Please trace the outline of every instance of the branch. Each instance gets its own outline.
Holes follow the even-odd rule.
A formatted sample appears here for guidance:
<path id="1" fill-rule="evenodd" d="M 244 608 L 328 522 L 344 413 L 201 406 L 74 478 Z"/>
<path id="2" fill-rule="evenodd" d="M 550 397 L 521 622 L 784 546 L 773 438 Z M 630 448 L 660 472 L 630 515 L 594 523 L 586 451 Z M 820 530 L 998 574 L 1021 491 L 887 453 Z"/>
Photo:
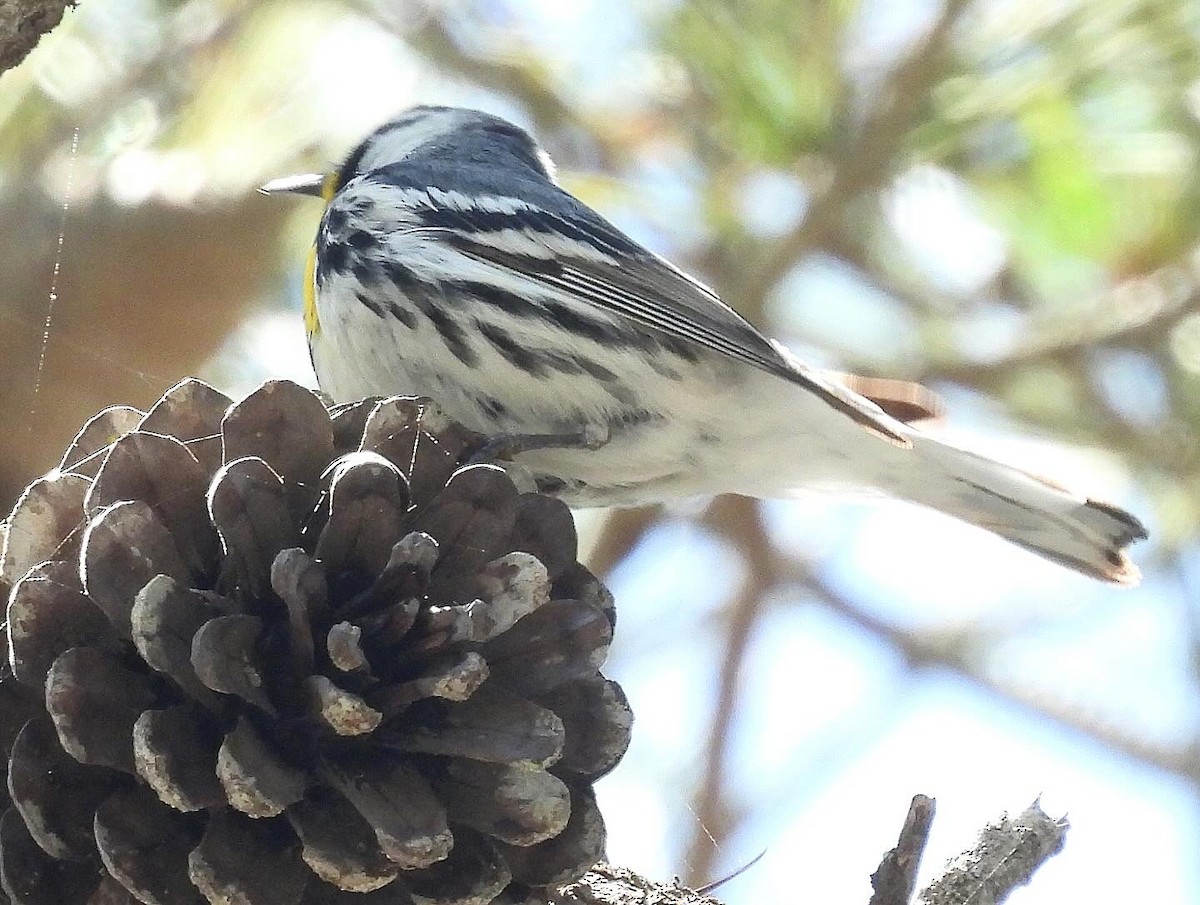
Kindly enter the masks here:
<path id="1" fill-rule="evenodd" d="M 1063 848 L 1068 822 L 1064 819 L 1051 819 L 1035 802 L 1013 819 L 1005 815 L 982 830 L 974 847 L 952 859 L 942 874 L 919 894 L 918 901 L 924 905 L 1000 905 L 1016 887 L 1026 885 L 1039 866 Z M 676 883 L 658 884 L 628 870 L 601 862 L 575 883 L 552 892 L 545 900 L 539 897 L 507 905 L 720 905 L 719 901 Z M 886 853 L 871 879 L 874 893 L 868 905 L 907 905 L 911 897 L 917 872 L 934 817 L 935 801 L 920 793 L 913 798 L 896 847 Z M 794 884 L 798 891 L 802 878 L 798 876 Z"/>
<path id="2" fill-rule="evenodd" d="M 637 546 L 648 530 L 662 519 L 663 509 L 657 506 L 646 506 L 637 508 L 612 510 L 606 516 L 598 536 L 588 552 L 587 565 L 601 580 L 607 580 L 612 570 Z"/>
<path id="3" fill-rule="evenodd" d="M 50 31 L 58 25 L 67 7 L 74 5 L 74 0 L 14 0 L 0 3 L 0 72 L 7 71 L 22 62 L 44 34 Z"/>
<path id="4" fill-rule="evenodd" d="M 685 863 L 689 866 L 689 876 L 699 881 L 712 876 L 716 853 L 733 823 L 726 785 L 729 748 L 738 711 L 741 677 L 754 630 L 767 604 L 768 592 L 777 583 L 776 558 L 764 524 L 758 502 L 743 497 L 723 496 L 715 499 L 705 514 L 707 524 L 728 539 L 744 559 L 747 571 L 740 590 L 724 609 L 724 651 L 719 671 L 716 701 L 705 746 L 701 783 L 695 794 L 692 809 L 696 822 Z"/>
<path id="5" fill-rule="evenodd" d="M 628 870 L 600 862 L 578 882 L 558 890 L 553 905 L 720 905 L 716 900 L 689 889 L 676 882 L 668 885 L 655 883 Z"/>
<path id="6" fill-rule="evenodd" d="M 1044 813 L 1036 801 L 1014 819 L 1005 815 L 982 831 L 974 848 L 961 854 L 950 863 L 943 874 L 920 893 L 918 900 L 925 905 L 999 905 L 1017 888 L 1028 884 L 1033 874 L 1046 861 L 1062 849 L 1069 824 L 1066 818 L 1054 819 Z"/>
<path id="7" fill-rule="evenodd" d="M 398 16 L 384 5 L 362 4 L 357 8 L 382 28 L 407 43 L 436 67 L 462 78 L 502 92 L 514 98 L 525 108 L 540 132 L 544 133 L 569 127 L 592 143 L 591 148 L 599 160 L 609 167 L 619 150 L 608 131 L 600 127 L 603 123 L 591 120 L 587 113 L 567 99 L 534 48 L 524 48 L 518 54 L 511 51 L 475 54 L 463 48 L 448 27 L 443 15 L 431 14 L 415 25 L 405 16 Z"/>
<path id="8" fill-rule="evenodd" d="M 907 631 L 863 610 L 815 571 L 791 563 L 791 578 L 812 593 L 815 599 L 832 611 L 892 645 L 911 664 L 917 666 L 936 666 L 950 670 L 1004 700 L 1027 708 L 1040 718 L 1048 719 L 1097 742 L 1114 751 L 1195 782 L 1200 775 L 1200 743 L 1194 742 L 1173 747 L 1161 746 L 1131 734 L 1116 726 L 1100 724 L 1088 719 L 1076 703 L 1052 700 L 1036 692 L 988 674 L 986 667 L 974 661 L 971 650 L 956 637 Z"/>
<path id="9" fill-rule="evenodd" d="M 746 300 L 762 298 L 807 250 L 823 244 L 826 237 L 836 232 L 836 225 L 847 205 L 888 178 L 896 157 L 942 72 L 941 63 L 954 28 L 968 4 L 968 0 L 946 0 L 941 13 L 926 35 L 894 69 L 881 88 L 877 101 L 861 127 L 846 147 L 837 149 L 838 164 L 825 190 L 813 199 L 803 220 L 792 233 L 768 248 L 763 258 L 746 269 L 754 275 L 745 289 Z"/>
<path id="10" fill-rule="evenodd" d="M 579 113 L 561 95 L 548 70 L 534 62 L 536 56 L 532 53 L 524 59 L 493 54 L 476 56 L 465 52 L 447 28 L 445 21 L 437 15 L 428 15 L 417 28 L 399 21 L 383 7 L 368 5 L 360 8 L 386 29 L 400 36 L 438 65 L 460 76 L 493 88 L 499 88 L 521 100 L 537 123 L 545 125 L 579 122 Z"/>
<path id="11" fill-rule="evenodd" d="M 868 905 L 907 905 L 915 887 L 916 876 L 932 824 L 935 811 L 935 800 L 919 793 L 913 798 L 896 847 L 884 855 L 879 867 L 871 878 L 874 893 Z"/>
<path id="12" fill-rule="evenodd" d="M 1191 257 L 1123 282 L 1093 299 L 1082 311 L 1076 311 L 1054 322 L 1035 325 L 1030 331 L 1032 338 L 1004 356 L 993 361 L 961 363 L 934 369 L 921 377 L 979 384 L 1027 366 L 1049 362 L 1071 363 L 1077 355 L 1105 345 L 1143 345 L 1157 343 L 1176 323 L 1200 309 L 1200 248 Z"/>

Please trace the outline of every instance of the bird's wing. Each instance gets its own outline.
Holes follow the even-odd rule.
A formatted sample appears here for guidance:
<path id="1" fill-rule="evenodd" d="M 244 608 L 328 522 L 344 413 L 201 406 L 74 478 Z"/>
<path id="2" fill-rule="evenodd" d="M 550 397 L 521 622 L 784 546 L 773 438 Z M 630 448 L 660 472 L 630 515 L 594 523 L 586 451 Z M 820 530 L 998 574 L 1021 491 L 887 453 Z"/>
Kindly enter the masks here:
<path id="1" fill-rule="evenodd" d="M 446 212 L 446 237 L 459 250 L 545 287 L 594 304 L 597 309 L 674 339 L 721 354 L 769 372 L 800 385 L 875 434 L 901 447 L 911 446 L 900 425 L 881 409 L 833 376 L 806 366 L 760 333 L 708 288 L 642 247 L 570 195 L 555 188 L 551 207 L 530 204 L 528 194 L 510 201 L 520 205 L 516 212 L 499 218 L 494 213 L 461 206 Z M 544 186 L 537 194 L 545 195 L 550 186 Z"/>

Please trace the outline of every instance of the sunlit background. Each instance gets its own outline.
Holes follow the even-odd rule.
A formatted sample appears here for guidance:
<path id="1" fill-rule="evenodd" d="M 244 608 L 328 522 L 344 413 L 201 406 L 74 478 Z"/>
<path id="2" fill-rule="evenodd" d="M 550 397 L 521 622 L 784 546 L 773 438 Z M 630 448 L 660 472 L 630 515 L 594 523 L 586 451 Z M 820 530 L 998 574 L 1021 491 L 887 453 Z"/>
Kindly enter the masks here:
<path id="1" fill-rule="evenodd" d="M 559 162 L 563 183 L 640 241 L 695 271 L 749 318 L 814 362 L 925 381 L 948 402 L 944 434 L 1126 505 L 1144 517 L 1154 537 L 1135 551 L 1146 578 L 1136 591 L 1099 586 L 935 514 L 891 503 L 702 501 L 676 510 L 581 516 L 593 563 L 615 590 L 621 618 L 608 672 L 623 683 L 638 717 L 632 751 L 600 788 L 613 861 L 658 878 L 706 883 L 767 850 L 760 862 L 718 892 L 731 905 L 777 902 L 866 903 L 870 874 L 895 838 L 913 793 L 936 796 L 939 810 L 921 876 L 929 878 L 989 820 L 1034 800 L 1072 821 L 1066 848 L 1012 902 L 1200 902 L 1200 546 L 1200 252 L 1200 6 L 1192 0 L 725 0 L 421 2 L 84 0 L 20 67 L 0 77 L 0 505 L 6 510 L 25 481 L 52 465 L 82 419 L 116 401 L 144 405 L 185 374 L 199 374 L 235 396 L 271 376 L 313 383 L 298 309 L 303 258 L 320 213 L 317 202 L 261 198 L 253 188 L 270 177 L 329 165 L 383 118 L 419 101 L 478 106 L 531 127 Z"/>

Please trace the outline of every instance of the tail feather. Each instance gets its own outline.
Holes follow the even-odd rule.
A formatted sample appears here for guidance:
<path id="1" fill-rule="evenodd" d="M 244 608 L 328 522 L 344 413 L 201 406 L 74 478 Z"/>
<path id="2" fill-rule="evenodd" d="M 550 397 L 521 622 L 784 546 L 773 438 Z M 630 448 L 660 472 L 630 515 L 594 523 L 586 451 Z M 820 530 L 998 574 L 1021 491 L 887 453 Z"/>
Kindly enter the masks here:
<path id="1" fill-rule="evenodd" d="M 928 438 L 917 438 L 913 451 L 923 467 L 903 470 L 906 476 L 897 483 L 896 494 L 913 502 L 926 505 L 986 529 L 1042 557 L 1101 580 L 1128 585 L 1137 584 L 1141 575 L 1126 553 L 1127 546 L 1148 536 L 1143 525 L 1131 514 L 1115 506 L 1075 495 L 1034 475 Z"/>

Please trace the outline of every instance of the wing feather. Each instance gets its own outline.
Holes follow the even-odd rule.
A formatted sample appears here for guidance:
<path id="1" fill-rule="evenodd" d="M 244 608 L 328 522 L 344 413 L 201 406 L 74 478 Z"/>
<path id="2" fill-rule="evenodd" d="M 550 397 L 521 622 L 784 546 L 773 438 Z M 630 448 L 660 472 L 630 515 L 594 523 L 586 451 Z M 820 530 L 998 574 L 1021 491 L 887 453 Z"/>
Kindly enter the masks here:
<path id="1" fill-rule="evenodd" d="M 711 290 L 629 238 L 602 217 L 554 184 L 527 182 L 514 197 L 489 195 L 489 206 L 461 205 L 439 212 L 426 207 L 420 211 L 425 222 L 435 226 L 461 252 L 555 292 L 587 301 L 599 310 L 667 337 L 740 361 L 800 385 L 871 432 L 898 446 L 910 446 L 902 425 L 839 380 L 807 366 L 758 331 Z"/>

